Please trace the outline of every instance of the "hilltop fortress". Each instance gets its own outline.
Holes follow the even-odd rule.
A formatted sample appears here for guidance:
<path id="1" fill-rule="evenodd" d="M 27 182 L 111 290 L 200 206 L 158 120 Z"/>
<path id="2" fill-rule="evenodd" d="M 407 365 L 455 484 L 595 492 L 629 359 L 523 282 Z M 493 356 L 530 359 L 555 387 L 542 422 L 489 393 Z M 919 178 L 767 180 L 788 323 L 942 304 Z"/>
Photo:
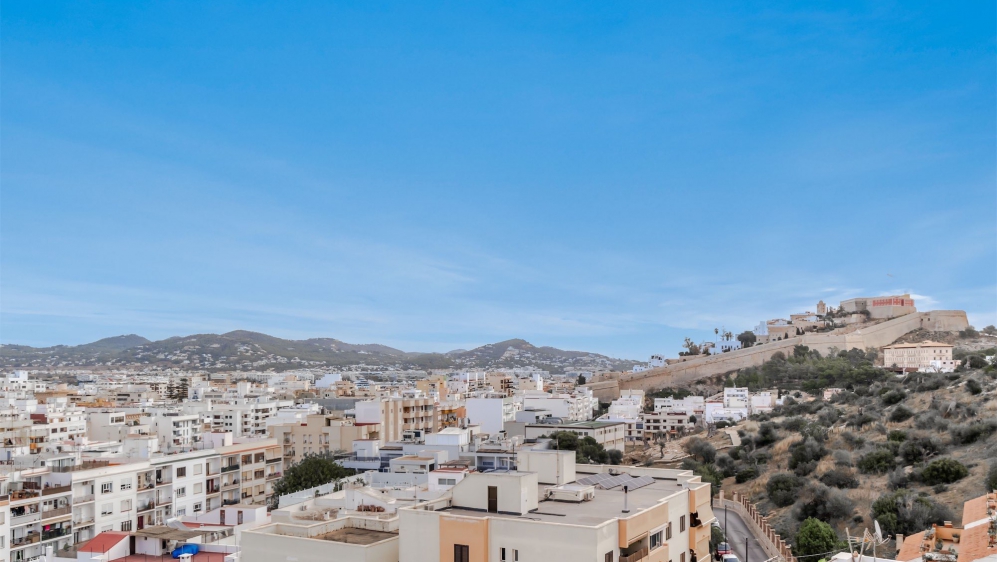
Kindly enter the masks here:
<path id="1" fill-rule="evenodd" d="M 821 320 L 835 316 L 835 325 L 845 325 L 825 332 L 797 330 L 793 322 L 786 326 L 778 321 L 763 322 L 759 327 L 765 326 L 769 332 L 758 336 L 759 344 L 713 355 L 695 355 L 666 360 L 666 364 L 647 368 L 635 372 L 605 373 L 588 385 L 595 395 L 604 401 L 619 396 L 620 390 L 629 389 L 649 390 L 686 383 L 752 366 L 759 366 L 779 351 L 789 356 L 796 345 L 804 345 L 825 355 L 833 349 L 840 350 L 878 348 L 889 345 L 907 333 L 920 329 L 931 331 L 960 331 L 969 327 L 965 311 L 949 310 L 917 312 L 910 295 L 851 299 L 842 302 L 837 312 L 828 311 L 822 302 L 818 304 L 818 316 Z M 773 339 L 773 326 L 780 335 Z"/>

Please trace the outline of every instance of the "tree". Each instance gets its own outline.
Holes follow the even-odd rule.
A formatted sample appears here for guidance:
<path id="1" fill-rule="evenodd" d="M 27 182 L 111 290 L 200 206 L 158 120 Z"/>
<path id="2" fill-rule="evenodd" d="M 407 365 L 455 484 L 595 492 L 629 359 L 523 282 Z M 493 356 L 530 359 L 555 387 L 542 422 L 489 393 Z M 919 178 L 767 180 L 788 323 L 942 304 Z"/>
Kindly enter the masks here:
<path id="1" fill-rule="evenodd" d="M 997 490 L 997 460 L 991 464 L 988 472 L 986 477 L 985 490 L 986 492 Z"/>
<path id="2" fill-rule="evenodd" d="M 690 338 L 686 337 L 682 347 L 686 349 L 686 352 L 680 352 L 680 355 L 692 356 L 701 354 L 701 350 L 700 346 L 694 343 Z"/>
<path id="3" fill-rule="evenodd" d="M 804 521 L 796 535 L 793 550 L 796 557 L 812 557 L 823 554 L 830 553 L 836 549 L 838 542 L 837 536 L 829 524 L 814 518 L 809 518 Z"/>
<path id="4" fill-rule="evenodd" d="M 293 493 L 336 481 L 354 474 L 354 471 L 343 467 L 329 454 L 311 454 L 305 456 L 302 460 L 285 469 L 283 477 L 276 482 L 273 487 L 272 506 L 276 507 L 279 496 Z"/>
<path id="5" fill-rule="evenodd" d="M 989 325 L 982 329 L 984 334 L 993 335 L 997 335 L 997 328 L 993 325 Z"/>
<path id="6" fill-rule="evenodd" d="M 789 473 L 779 473 L 770 477 L 766 485 L 766 492 L 771 502 L 779 507 L 785 507 L 791 505 L 796 501 L 798 493 L 805 483 L 804 479 Z"/>
<path id="7" fill-rule="evenodd" d="M 756 343 L 757 339 L 756 335 L 751 331 L 745 331 L 737 336 L 738 341 L 741 341 L 742 347 L 747 348 L 752 346 Z"/>
<path id="8" fill-rule="evenodd" d="M 586 379 L 584 375 L 580 374 L 578 377 L 577 381 L 577 385 L 585 385 L 586 383 Z"/>

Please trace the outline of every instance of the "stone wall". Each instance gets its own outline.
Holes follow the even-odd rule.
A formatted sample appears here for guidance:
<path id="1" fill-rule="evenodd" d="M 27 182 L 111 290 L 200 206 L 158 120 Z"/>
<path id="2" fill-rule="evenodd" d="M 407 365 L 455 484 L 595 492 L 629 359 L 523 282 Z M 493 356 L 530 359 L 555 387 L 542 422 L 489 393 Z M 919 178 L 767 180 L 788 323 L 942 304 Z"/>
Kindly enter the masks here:
<path id="1" fill-rule="evenodd" d="M 911 314 L 859 329 L 850 329 L 845 333 L 811 333 L 783 340 L 717 355 L 699 356 L 680 362 L 638 373 L 627 373 L 616 375 L 620 389 L 638 389 L 649 390 L 686 383 L 752 366 L 759 366 L 777 352 L 789 355 L 795 346 L 801 344 L 826 354 L 834 347 L 840 350 L 878 348 L 888 345 L 909 332 L 922 328 L 932 331 L 959 331 L 969 326 L 965 311 L 931 311 Z"/>

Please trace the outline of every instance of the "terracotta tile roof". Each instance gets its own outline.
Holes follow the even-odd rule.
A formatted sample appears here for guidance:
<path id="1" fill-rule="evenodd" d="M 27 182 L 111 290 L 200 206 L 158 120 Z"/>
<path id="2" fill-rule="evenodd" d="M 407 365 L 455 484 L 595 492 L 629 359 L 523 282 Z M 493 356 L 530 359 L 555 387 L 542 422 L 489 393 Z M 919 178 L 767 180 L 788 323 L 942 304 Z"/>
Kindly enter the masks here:
<path id="1" fill-rule="evenodd" d="M 124 532 L 120 532 L 106 531 L 101 533 L 81 546 L 76 549 L 80 552 L 95 552 L 104 553 L 120 542 L 128 537 L 130 533 Z"/>
<path id="2" fill-rule="evenodd" d="M 927 531 L 923 531 L 906 537 L 897 555 L 897 561 L 904 562 L 916 559 L 921 557 L 921 545 L 926 532 Z"/>
<path id="3" fill-rule="evenodd" d="M 965 502 L 962 518 L 962 526 L 965 527 L 970 524 L 981 520 L 987 518 L 987 509 L 988 495 L 983 495 Z"/>
<path id="4" fill-rule="evenodd" d="M 989 525 L 978 525 L 978 526 L 962 530 L 960 543 L 956 547 L 958 551 L 958 562 L 971 562 L 982 559 L 989 556 L 997 556 L 997 546 L 990 547 L 988 533 Z"/>

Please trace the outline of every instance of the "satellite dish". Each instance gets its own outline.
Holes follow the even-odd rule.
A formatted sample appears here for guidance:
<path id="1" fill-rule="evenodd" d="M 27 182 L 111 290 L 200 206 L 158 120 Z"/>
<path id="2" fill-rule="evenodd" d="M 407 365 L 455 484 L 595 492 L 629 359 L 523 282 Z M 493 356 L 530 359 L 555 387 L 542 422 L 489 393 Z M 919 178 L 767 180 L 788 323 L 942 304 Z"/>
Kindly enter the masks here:
<path id="1" fill-rule="evenodd" d="M 874 520 L 875 532 L 875 536 L 878 542 L 882 543 L 884 540 L 882 534 L 880 525 L 878 522 L 878 520 Z"/>

